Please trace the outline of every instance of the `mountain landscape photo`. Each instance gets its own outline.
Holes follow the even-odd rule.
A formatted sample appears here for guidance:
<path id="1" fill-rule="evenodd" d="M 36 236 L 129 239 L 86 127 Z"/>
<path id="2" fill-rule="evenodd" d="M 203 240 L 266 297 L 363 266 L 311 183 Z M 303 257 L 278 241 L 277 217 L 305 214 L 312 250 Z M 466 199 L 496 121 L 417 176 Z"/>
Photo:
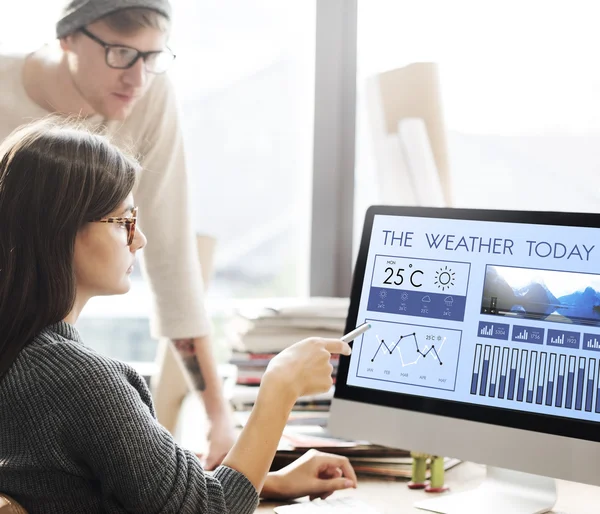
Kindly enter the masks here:
<path id="1" fill-rule="evenodd" d="M 540 277 L 534 277 L 538 270 L 531 270 L 531 278 L 523 287 L 521 278 L 521 285 L 512 284 L 506 277 L 509 273 L 497 266 L 487 266 L 482 301 L 482 310 L 493 306 L 492 313 L 502 315 L 510 315 L 525 318 L 567 323 L 572 323 L 592 325 L 600 325 L 600 292 L 589 286 L 582 290 L 563 295 L 557 297 Z M 564 291 L 564 284 L 568 284 L 571 273 L 565 272 L 547 272 L 558 274 L 552 277 L 560 279 Z M 521 274 L 528 270 L 518 269 Z"/>

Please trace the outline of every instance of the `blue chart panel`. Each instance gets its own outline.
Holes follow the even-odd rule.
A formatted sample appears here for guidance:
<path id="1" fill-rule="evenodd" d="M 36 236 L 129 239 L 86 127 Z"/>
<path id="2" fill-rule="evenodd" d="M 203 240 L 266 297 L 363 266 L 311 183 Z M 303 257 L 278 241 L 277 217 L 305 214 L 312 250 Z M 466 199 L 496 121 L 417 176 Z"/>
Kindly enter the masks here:
<path id="1" fill-rule="evenodd" d="M 492 322 L 486 322 L 480 321 L 478 328 L 478 337 L 484 338 L 504 340 L 508 340 L 509 332 L 509 325 L 500 323 Z"/>
<path id="2" fill-rule="evenodd" d="M 462 296 L 432 293 L 427 293 L 404 290 L 375 287 L 371 287 L 367 308 L 369 311 L 396 314 L 400 314 L 419 317 L 457 321 L 463 321 L 466 301 L 466 297 Z"/>
<path id="3" fill-rule="evenodd" d="M 357 377 L 422 387 L 453 391 L 455 386 L 462 332 L 459 330 L 366 319 L 373 327 L 355 342 L 354 350 L 356 353 L 358 340 L 359 360 L 357 370 Z"/>
<path id="4" fill-rule="evenodd" d="M 559 355 L 536 350 L 522 349 L 476 344 L 470 391 L 472 395 L 488 396 L 511 401 L 558 407 L 568 409 L 600 413 L 600 367 L 594 358 Z"/>
<path id="5" fill-rule="evenodd" d="M 544 339 L 545 329 L 541 328 L 517 325 L 513 325 L 512 334 L 512 341 L 536 344 L 543 345 Z"/>
<path id="6" fill-rule="evenodd" d="M 580 333 L 576 332 L 549 329 L 546 344 L 549 346 L 555 346 L 564 348 L 575 349 L 579 349 L 580 341 Z"/>
<path id="7" fill-rule="evenodd" d="M 596 351 L 600 351 L 600 335 L 594 334 L 584 333 L 583 346 L 584 350 Z"/>

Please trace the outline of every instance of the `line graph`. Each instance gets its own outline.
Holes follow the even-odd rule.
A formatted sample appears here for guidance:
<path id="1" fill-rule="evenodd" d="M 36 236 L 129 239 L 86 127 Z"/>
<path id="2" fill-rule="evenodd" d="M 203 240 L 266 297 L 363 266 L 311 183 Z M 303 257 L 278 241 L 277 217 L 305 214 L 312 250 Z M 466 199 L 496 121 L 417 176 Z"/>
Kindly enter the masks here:
<path id="1" fill-rule="evenodd" d="M 359 350 L 359 358 L 356 371 L 357 377 L 454 391 L 462 333 L 460 330 L 369 319 L 372 329 L 355 342 L 355 350 Z"/>
<path id="2" fill-rule="evenodd" d="M 376 336 L 380 343 L 375 354 L 371 360 L 373 363 L 383 345 L 391 355 L 396 348 L 400 356 L 402 368 L 403 367 L 417 364 L 420 359 L 426 357 L 430 354 L 437 360 L 440 365 L 443 365 L 439 352 L 440 353 L 447 338 L 445 337 L 438 336 L 442 341 L 439 347 L 439 351 L 436 348 L 434 343 L 430 346 L 425 345 L 422 352 L 419 346 L 416 331 L 411 334 L 401 336 L 391 349 L 387 345 L 384 340 Z M 401 349 L 399 346 L 402 340 L 411 337 L 413 338 L 418 357 L 413 362 L 404 362 L 402 355 Z"/>

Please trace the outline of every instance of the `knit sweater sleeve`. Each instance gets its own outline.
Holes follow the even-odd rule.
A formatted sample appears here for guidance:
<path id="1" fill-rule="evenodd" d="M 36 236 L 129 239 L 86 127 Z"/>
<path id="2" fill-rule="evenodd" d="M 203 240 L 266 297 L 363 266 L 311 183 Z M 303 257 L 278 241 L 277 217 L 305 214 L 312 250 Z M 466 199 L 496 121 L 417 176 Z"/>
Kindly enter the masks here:
<path id="1" fill-rule="evenodd" d="M 120 503 L 127 512 L 150 514 L 157 513 L 248 514 L 255 511 L 258 503 L 258 493 L 244 475 L 230 468 L 221 465 L 212 476 L 205 473 L 197 457 L 192 453 L 179 447 L 168 432 L 155 419 L 149 395 L 141 377 L 121 363 L 97 356 L 86 355 L 81 364 L 70 367 L 71 372 L 62 378 L 63 390 L 52 396 L 61 403 L 56 411 L 60 415 L 65 436 L 64 444 L 76 460 L 83 463 L 90 471 L 91 479 L 97 482 L 103 497 L 110 501 Z"/>

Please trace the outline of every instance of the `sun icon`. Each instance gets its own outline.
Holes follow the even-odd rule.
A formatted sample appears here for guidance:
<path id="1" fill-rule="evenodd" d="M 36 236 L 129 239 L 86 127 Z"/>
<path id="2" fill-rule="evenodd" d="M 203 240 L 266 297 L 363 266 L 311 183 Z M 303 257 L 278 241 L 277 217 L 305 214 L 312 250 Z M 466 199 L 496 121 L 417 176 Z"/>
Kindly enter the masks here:
<path id="1" fill-rule="evenodd" d="M 379 295 L 382 301 L 383 300 L 387 297 L 387 292 L 383 290 L 379 292 Z"/>
<path id="2" fill-rule="evenodd" d="M 443 291 L 449 288 L 454 285 L 455 273 L 446 266 L 436 271 L 435 280 L 434 284 Z"/>

